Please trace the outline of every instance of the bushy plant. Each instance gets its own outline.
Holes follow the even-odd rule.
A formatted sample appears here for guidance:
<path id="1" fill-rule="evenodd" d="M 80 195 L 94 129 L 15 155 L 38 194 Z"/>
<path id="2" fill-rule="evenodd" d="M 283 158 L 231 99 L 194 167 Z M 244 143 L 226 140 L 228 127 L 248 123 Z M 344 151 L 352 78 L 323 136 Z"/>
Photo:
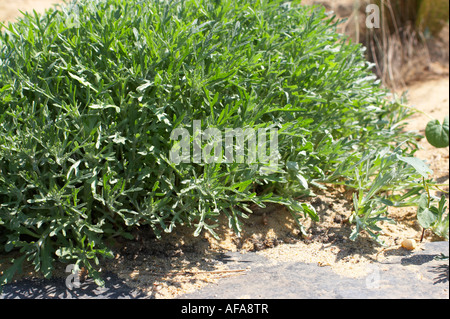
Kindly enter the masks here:
<path id="1" fill-rule="evenodd" d="M 20 251 L 12 267 L 2 275 L 2 283 L 8 282 L 26 259 L 35 264 L 35 269 L 50 278 L 55 260 L 76 262 L 78 267 L 84 266 L 100 283 L 100 277 L 92 265 L 112 255 L 104 240 L 109 237 L 126 236 L 135 226 L 150 225 L 156 235 L 174 230 L 180 224 L 192 225 L 195 236 L 204 230 L 214 233 L 219 214 L 226 214 L 231 228 L 240 232 L 242 220 L 251 214 L 250 205 L 281 204 L 287 207 L 300 227 L 303 218 L 319 218 L 309 201 L 315 190 L 329 184 L 344 184 L 356 190 L 354 219 L 356 226 L 352 239 L 364 228 L 376 237 L 377 221 L 386 219 L 386 205 L 412 204 L 409 197 L 419 192 L 395 193 L 421 184 L 420 175 L 428 172 L 414 157 L 415 135 L 403 132 L 401 123 L 411 112 L 396 101 L 391 101 L 371 72 L 372 65 L 365 61 L 361 46 L 349 43 L 336 32 L 336 24 L 321 8 L 302 6 L 299 2 L 223 0 L 148 1 L 130 0 L 81 1 L 43 14 L 26 14 L 18 22 L 4 26 L 0 41 L 0 252 Z M 171 163 L 169 154 L 176 142 L 169 138 L 175 128 L 185 128 L 192 133 L 194 120 L 201 120 L 202 129 L 213 127 L 225 132 L 227 128 L 278 128 L 278 156 L 275 169 L 270 163 Z M 385 190 L 393 190 L 394 197 L 387 197 Z"/>

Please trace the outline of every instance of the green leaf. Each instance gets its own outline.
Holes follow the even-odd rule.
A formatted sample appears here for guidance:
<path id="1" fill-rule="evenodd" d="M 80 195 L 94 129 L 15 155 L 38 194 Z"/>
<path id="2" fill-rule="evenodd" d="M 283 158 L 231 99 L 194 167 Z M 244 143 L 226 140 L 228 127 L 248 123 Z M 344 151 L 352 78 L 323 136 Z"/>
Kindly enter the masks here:
<path id="1" fill-rule="evenodd" d="M 93 87 L 91 83 L 90 83 L 86 80 L 76 75 L 69 72 L 69 76 L 76 80 L 81 84 L 85 86 L 90 88 L 91 89 L 95 92 L 98 93 L 98 91 Z"/>
<path id="2" fill-rule="evenodd" d="M 449 218 L 450 215 L 448 213 L 443 220 L 439 221 L 435 224 L 433 228 L 433 232 L 439 236 L 440 236 L 446 239 L 447 240 L 449 240 L 449 227 L 450 223 Z"/>
<path id="3" fill-rule="evenodd" d="M 429 143 L 437 148 L 444 148 L 449 146 L 449 116 L 446 116 L 442 124 L 437 120 L 433 120 L 429 121 L 426 127 L 425 134 L 427 139 Z"/>
<path id="4" fill-rule="evenodd" d="M 50 240 L 48 239 L 44 241 L 43 242 L 41 248 L 41 265 L 40 269 L 46 279 L 50 278 L 52 276 L 53 264 L 52 266 L 53 259 L 51 255 L 50 244 Z"/>
<path id="5" fill-rule="evenodd" d="M 417 219 L 419 223 L 422 227 L 426 229 L 430 228 L 433 224 L 437 220 L 438 212 L 434 211 L 429 205 L 428 195 L 426 194 L 422 194 L 419 200 L 419 202 L 417 214 Z"/>
<path id="6" fill-rule="evenodd" d="M 22 265 L 24 261 L 27 256 L 23 255 L 18 258 L 13 260 L 13 265 L 4 271 L 2 276 L 0 278 L 0 294 L 1 292 L 2 286 L 8 283 L 11 283 L 13 278 L 15 274 L 20 272 L 22 268 Z"/>
<path id="7" fill-rule="evenodd" d="M 310 216 L 314 221 L 319 221 L 319 217 L 314 207 L 309 203 L 303 203 L 299 202 L 296 200 L 291 200 L 290 203 L 289 207 L 293 210 L 297 212 L 303 212 Z"/>
<path id="8" fill-rule="evenodd" d="M 308 187 L 308 183 L 307 181 L 303 175 L 299 173 L 298 173 L 295 175 L 300 184 L 304 189 L 308 189 L 309 185 Z"/>
<path id="9" fill-rule="evenodd" d="M 422 210 L 420 210 L 418 211 L 417 216 L 418 221 L 421 226 L 426 229 L 430 228 L 436 221 L 437 219 L 437 214 L 431 209 L 426 208 Z"/>
<path id="10" fill-rule="evenodd" d="M 286 164 L 287 170 L 290 171 L 297 172 L 299 170 L 299 166 L 297 162 L 289 161 Z"/>
<path id="11" fill-rule="evenodd" d="M 240 192 L 242 192 L 254 181 L 250 180 L 245 181 L 241 182 L 235 184 L 230 187 L 230 189 L 234 189 L 238 188 L 239 193 Z"/>
<path id="12" fill-rule="evenodd" d="M 94 109 L 98 109 L 102 110 L 110 108 L 116 109 L 114 110 L 118 113 L 120 112 L 120 108 L 118 106 L 114 105 L 106 105 L 92 104 L 94 105 L 90 105 L 89 108 Z"/>
<path id="13" fill-rule="evenodd" d="M 315 209 L 311 204 L 307 203 L 302 203 L 301 205 L 303 209 L 314 221 L 319 222 L 320 220 L 318 215 Z"/>
<path id="14" fill-rule="evenodd" d="M 287 170 L 291 173 L 304 189 L 308 189 L 308 183 L 305 177 L 301 174 L 299 170 L 299 166 L 297 162 L 289 161 L 286 164 L 286 166 Z"/>
<path id="15" fill-rule="evenodd" d="M 424 177 L 428 179 L 428 175 L 433 173 L 433 171 L 427 166 L 425 162 L 424 162 L 420 159 L 416 157 L 407 157 L 397 154 L 397 158 L 402 161 L 410 165 L 416 169 L 417 173 L 418 173 Z"/>
<path id="16" fill-rule="evenodd" d="M 140 92 L 146 91 L 144 90 L 146 89 L 154 84 L 153 82 L 147 81 L 146 82 L 135 89 Z"/>

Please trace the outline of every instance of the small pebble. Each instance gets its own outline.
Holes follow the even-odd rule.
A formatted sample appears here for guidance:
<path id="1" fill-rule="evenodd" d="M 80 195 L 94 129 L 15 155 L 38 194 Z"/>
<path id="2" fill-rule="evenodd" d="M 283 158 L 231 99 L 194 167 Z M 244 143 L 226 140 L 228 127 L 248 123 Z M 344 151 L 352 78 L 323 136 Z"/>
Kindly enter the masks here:
<path id="1" fill-rule="evenodd" d="M 406 249 L 409 250 L 413 250 L 417 247 L 416 242 L 414 239 L 406 239 L 402 241 L 401 246 Z"/>

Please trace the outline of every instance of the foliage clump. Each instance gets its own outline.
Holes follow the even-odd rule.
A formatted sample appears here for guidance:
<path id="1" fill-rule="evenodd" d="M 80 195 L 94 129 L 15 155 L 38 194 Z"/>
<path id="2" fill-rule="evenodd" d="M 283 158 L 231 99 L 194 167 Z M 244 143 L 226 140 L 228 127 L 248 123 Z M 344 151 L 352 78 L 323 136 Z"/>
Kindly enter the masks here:
<path id="1" fill-rule="evenodd" d="M 142 1 L 136 0 L 82 0 L 42 14 L 26 14 L 17 22 L 3 27 L 0 38 L 0 252 L 21 251 L 12 267 L 2 275 L 2 284 L 9 281 L 26 258 L 47 277 L 51 276 L 54 260 L 72 261 L 100 280 L 92 265 L 102 256 L 112 256 L 104 239 L 116 236 L 128 237 L 132 228 L 149 225 L 156 234 L 174 231 L 177 224 L 191 225 L 196 236 L 204 229 L 213 233 L 219 214 L 226 214 L 230 227 L 239 232 L 242 219 L 251 214 L 250 205 L 281 204 L 288 207 L 300 228 L 302 218 L 319 218 L 307 200 L 318 189 L 330 184 L 342 184 L 355 189 L 353 221 L 356 225 L 352 240 L 364 228 L 377 239 L 377 222 L 386 218 L 386 205 L 406 205 L 413 194 L 419 196 L 421 178 L 429 172 L 413 157 L 415 136 L 404 132 L 399 123 L 411 113 L 398 102 L 389 100 L 372 73 L 361 46 L 349 43 L 336 30 L 336 23 L 321 8 L 302 6 L 297 0 L 284 5 L 283 1 L 229 0 Z M 175 128 L 185 128 L 192 133 L 194 120 L 201 120 L 202 129 L 213 127 L 225 132 L 227 128 L 278 129 L 278 156 L 275 169 L 267 163 L 171 163 L 169 153 L 175 143 L 169 136 Z M 404 196 L 395 191 L 413 189 Z M 397 195 L 386 198 L 386 189 Z"/>

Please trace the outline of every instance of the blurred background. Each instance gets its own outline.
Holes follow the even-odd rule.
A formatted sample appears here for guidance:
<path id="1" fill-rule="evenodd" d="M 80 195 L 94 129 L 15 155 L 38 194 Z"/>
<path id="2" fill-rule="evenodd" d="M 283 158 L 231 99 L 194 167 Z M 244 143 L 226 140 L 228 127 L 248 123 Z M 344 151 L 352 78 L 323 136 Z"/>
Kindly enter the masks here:
<path id="1" fill-rule="evenodd" d="M 378 75 L 385 85 L 395 90 L 399 90 L 418 81 L 423 81 L 434 77 L 448 76 L 449 60 L 449 0 L 443 0 L 304 0 L 303 4 L 319 4 L 334 12 L 338 18 L 346 19 L 339 27 L 341 32 L 345 33 L 355 42 L 361 43 L 367 47 L 367 58 L 376 64 L 374 72 Z M 380 19 L 380 28 L 367 28 L 366 20 L 370 14 L 365 11 L 369 4 L 375 4 L 379 7 Z"/>

